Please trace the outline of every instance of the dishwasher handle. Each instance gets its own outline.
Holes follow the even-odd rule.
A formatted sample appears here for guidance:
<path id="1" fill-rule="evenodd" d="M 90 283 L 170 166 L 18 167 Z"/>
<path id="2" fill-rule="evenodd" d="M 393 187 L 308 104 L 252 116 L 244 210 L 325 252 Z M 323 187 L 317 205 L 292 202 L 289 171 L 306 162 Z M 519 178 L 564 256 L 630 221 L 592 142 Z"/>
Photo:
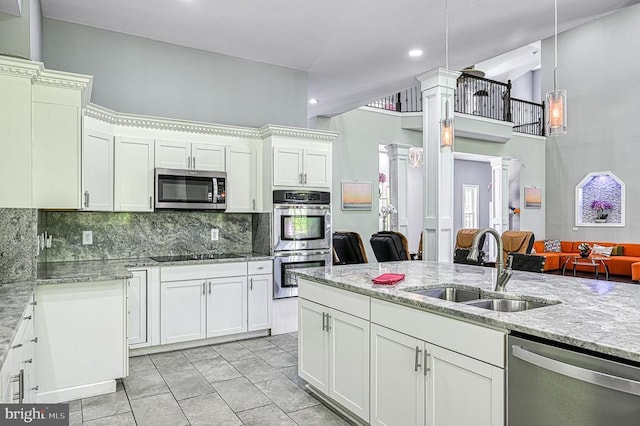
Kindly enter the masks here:
<path id="1" fill-rule="evenodd" d="M 516 345 L 512 345 L 512 356 L 539 367 L 569 377 L 598 386 L 607 388 L 636 396 L 640 396 L 640 382 L 580 367 L 555 360 L 533 352 Z"/>

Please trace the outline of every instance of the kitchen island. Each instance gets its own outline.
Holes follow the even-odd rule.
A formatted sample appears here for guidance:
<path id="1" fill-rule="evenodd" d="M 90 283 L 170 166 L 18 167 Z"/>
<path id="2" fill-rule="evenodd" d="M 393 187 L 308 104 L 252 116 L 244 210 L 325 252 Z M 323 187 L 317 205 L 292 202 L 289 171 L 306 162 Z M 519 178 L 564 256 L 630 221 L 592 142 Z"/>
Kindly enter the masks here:
<path id="1" fill-rule="evenodd" d="M 312 390 L 350 415 L 357 421 L 372 424 L 472 424 L 501 425 L 505 423 L 505 372 L 507 353 L 506 336 L 515 332 L 634 363 L 640 361 L 640 313 L 636 308 L 640 300 L 640 286 L 515 271 L 506 291 L 497 295 L 502 298 L 522 298 L 534 302 L 544 302 L 546 306 L 519 312 L 501 312 L 421 295 L 410 291 L 430 287 L 480 288 L 481 297 L 493 297 L 496 269 L 465 265 L 428 262 L 394 262 L 390 263 L 312 268 L 295 271 L 300 288 L 299 374 L 309 382 Z M 406 279 L 391 286 L 372 284 L 371 279 L 386 272 L 406 274 Z"/>

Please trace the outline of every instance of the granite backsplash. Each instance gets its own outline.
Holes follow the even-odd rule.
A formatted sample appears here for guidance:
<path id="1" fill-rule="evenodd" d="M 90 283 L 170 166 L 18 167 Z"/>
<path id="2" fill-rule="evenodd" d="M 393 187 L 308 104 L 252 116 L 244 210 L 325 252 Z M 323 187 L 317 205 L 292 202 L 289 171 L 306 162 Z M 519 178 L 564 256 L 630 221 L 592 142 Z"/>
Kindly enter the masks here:
<path id="1" fill-rule="evenodd" d="M 40 257 L 41 262 L 135 258 L 172 255 L 206 253 L 241 253 L 256 252 L 269 255 L 268 246 L 259 235 L 266 235 L 270 242 L 270 214 L 244 214 L 192 211 L 168 211 L 147 213 L 74 212 L 48 211 L 39 213 L 38 232 L 42 233 L 46 230 L 53 238 L 52 247 L 47 249 Z M 82 231 L 93 231 L 93 245 L 82 245 Z M 211 241 L 211 228 L 219 229 L 219 241 Z"/>
<path id="2" fill-rule="evenodd" d="M 35 278 L 35 258 L 37 251 L 37 210 L 30 209 L 0 208 L 0 283 L 7 283 L 31 280 Z"/>

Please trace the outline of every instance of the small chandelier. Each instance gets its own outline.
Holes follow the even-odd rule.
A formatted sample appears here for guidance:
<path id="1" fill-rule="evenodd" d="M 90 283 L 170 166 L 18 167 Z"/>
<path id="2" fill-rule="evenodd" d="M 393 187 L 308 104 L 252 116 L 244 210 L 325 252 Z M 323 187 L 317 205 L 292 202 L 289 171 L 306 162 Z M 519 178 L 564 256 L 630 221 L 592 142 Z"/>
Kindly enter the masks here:
<path id="1" fill-rule="evenodd" d="M 452 148 L 454 139 L 453 118 L 449 118 L 449 110 L 448 77 L 447 77 L 445 89 L 446 91 L 445 116 L 440 123 L 440 144 L 441 148 Z M 448 8 L 448 0 L 446 0 L 445 3 L 445 71 L 448 72 L 449 64 L 448 52 L 449 40 L 449 31 Z"/>
<path id="2" fill-rule="evenodd" d="M 417 148 L 413 147 L 409 149 L 408 161 L 408 165 L 413 168 L 418 168 L 423 166 L 424 162 L 423 148 Z"/>
<path id="3" fill-rule="evenodd" d="M 555 0 L 554 5 L 555 27 L 554 35 L 555 51 L 554 86 L 553 91 L 546 94 L 546 106 L 547 130 L 547 135 L 552 136 L 563 135 L 567 133 L 567 91 L 557 89 L 558 83 L 558 65 L 557 54 L 558 50 L 557 37 L 557 0 Z"/>

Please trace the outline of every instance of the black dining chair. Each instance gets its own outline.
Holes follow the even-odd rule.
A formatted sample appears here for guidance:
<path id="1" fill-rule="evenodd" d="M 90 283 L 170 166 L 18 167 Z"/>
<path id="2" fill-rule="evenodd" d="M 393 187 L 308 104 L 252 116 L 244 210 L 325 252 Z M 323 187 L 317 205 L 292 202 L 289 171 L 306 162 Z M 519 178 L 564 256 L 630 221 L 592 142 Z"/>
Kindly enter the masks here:
<path id="1" fill-rule="evenodd" d="M 368 263 L 368 261 L 361 237 L 357 232 L 333 232 L 334 264 L 340 264 L 338 265 Z"/>
<path id="2" fill-rule="evenodd" d="M 371 236 L 370 241 L 375 256 L 378 262 L 399 261 L 411 260 L 409 253 L 407 238 L 401 233 L 393 231 L 381 231 Z"/>

